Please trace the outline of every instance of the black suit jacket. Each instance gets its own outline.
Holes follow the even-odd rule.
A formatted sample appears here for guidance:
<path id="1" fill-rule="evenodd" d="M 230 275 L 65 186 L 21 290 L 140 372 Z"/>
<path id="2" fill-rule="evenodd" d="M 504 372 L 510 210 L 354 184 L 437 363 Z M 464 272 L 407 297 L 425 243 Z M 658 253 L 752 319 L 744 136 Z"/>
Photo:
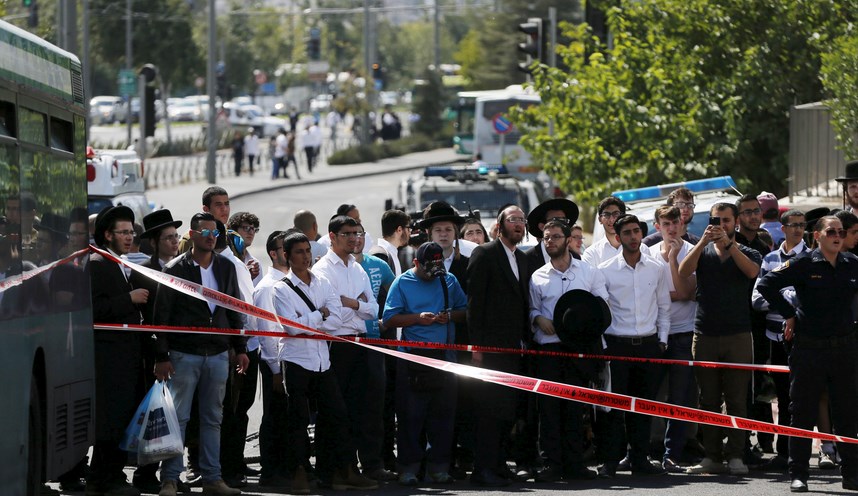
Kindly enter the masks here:
<path id="1" fill-rule="evenodd" d="M 130 282 L 124 276 L 122 267 L 118 263 L 108 259 L 97 253 L 92 253 L 88 264 L 91 280 L 93 322 L 98 323 L 125 324 L 139 325 L 141 321 L 141 309 L 132 302 L 130 293 L 134 288 Z M 95 335 L 100 338 L 123 339 L 122 336 L 134 334 L 130 332 L 99 331 Z"/>
<path id="2" fill-rule="evenodd" d="M 226 328 L 238 329 L 244 326 L 241 314 L 218 305 L 212 313 L 207 302 L 187 295 L 161 284 L 158 289 L 153 317 L 154 325 Z M 226 351 L 231 347 L 238 353 L 246 353 L 246 337 L 211 334 L 182 334 L 159 333 L 156 342 L 156 361 L 168 361 L 168 351 L 173 350 L 196 355 L 213 355 Z M 223 257 L 215 253 L 212 264 L 219 292 L 241 299 L 234 264 Z M 189 251 L 169 262 L 163 272 L 198 284 L 202 284 L 200 267 L 195 264 Z"/>
<path id="3" fill-rule="evenodd" d="M 519 250 L 514 251 L 520 277 L 516 279 L 507 257 L 506 249 L 498 239 L 489 243 L 476 247 L 471 254 L 467 270 L 468 290 L 468 301 L 467 322 L 472 344 L 518 348 L 528 331 L 529 300 L 527 262 L 525 255 Z"/>
<path id="4" fill-rule="evenodd" d="M 149 298 L 143 310 L 143 323 L 149 325 L 153 324 L 153 316 L 158 287 L 159 283 L 143 274 L 134 271 L 130 277 L 130 281 L 135 288 L 144 288 L 149 290 Z M 149 261 L 141 266 L 160 272 L 163 271 L 157 256 L 152 256 Z"/>

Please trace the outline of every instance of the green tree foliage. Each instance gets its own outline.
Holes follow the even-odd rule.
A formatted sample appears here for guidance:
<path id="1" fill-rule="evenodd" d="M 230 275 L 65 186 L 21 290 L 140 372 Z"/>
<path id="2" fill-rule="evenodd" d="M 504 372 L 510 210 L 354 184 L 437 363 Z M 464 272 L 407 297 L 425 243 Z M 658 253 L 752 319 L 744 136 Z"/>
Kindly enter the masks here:
<path id="1" fill-rule="evenodd" d="M 827 103 L 832 112 L 832 120 L 847 159 L 853 159 L 858 158 L 858 34 L 854 25 L 845 34 L 832 43 L 832 51 L 823 55 L 822 76 L 823 83 L 829 95 L 833 97 Z"/>
<path id="2" fill-rule="evenodd" d="M 421 117 L 413 126 L 416 133 L 423 134 L 432 137 L 437 136 L 442 130 L 444 124 L 441 115 L 446 99 L 443 86 L 439 74 L 435 71 L 426 69 L 423 75 L 424 84 L 418 87 L 415 97 L 414 106 L 414 111 Z"/>
<path id="3" fill-rule="evenodd" d="M 613 35 L 613 46 L 607 48 L 591 37 L 586 26 L 566 26 L 565 33 L 571 41 L 558 51 L 568 70 L 544 69 L 533 84 L 544 104 L 517 116 L 527 132 L 522 142 L 538 163 L 583 201 L 594 201 L 614 190 L 717 174 L 732 174 L 744 190 L 784 192 L 787 169 L 789 109 L 792 104 L 820 100 L 823 88 L 818 75 L 823 51 L 831 39 L 840 35 L 857 12 L 853 0 L 759 0 L 751 6 L 741 1 L 711 2 L 704 0 L 610 0 L 607 24 Z"/>

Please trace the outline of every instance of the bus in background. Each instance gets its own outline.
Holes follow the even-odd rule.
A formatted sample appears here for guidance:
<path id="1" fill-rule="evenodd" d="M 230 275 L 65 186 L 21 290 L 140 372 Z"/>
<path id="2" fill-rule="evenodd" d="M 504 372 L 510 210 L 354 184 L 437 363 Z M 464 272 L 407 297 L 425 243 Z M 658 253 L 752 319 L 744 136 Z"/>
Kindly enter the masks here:
<path id="1" fill-rule="evenodd" d="M 455 132 L 453 140 L 454 150 L 459 154 L 474 157 L 474 136 L 476 105 L 477 99 L 481 97 L 500 96 L 525 93 L 521 85 L 513 85 L 504 89 L 496 90 L 462 91 L 456 92 L 456 99 L 450 107 L 456 122 L 454 124 Z"/>
<path id="2" fill-rule="evenodd" d="M 0 416 L 0 495 L 39 495 L 45 481 L 57 478 L 83 459 L 94 440 L 94 365 L 91 302 L 86 249 L 89 237 L 87 230 L 86 123 L 81 65 L 77 57 L 21 29 L 0 20 L 0 51 L 3 61 L 0 71 L 0 256 L 0 369 L 4 378 L 4 403 Z"/>
<path id="3" fill-rule="evenodd" d="M 530 154 L 518 144 L 522 133 L 514 125 L 509 132 L 503 136 L 495 130 L 494 121 L 496 117 L 501 116 L 508 118 L 510 107 L 521 107 L 525 108 L 540 104 L 541 100 L 539 96 L 530 89 L 524 89 L 520 86 L 513 85 L 502 91 L 476 97 L 474 111 L 474 156 L 480 155 L 483 161 L 489 165 L 504 165 L 512 176 L 522 179 L 538 180 L 541 169 L 532 165 Z"/>

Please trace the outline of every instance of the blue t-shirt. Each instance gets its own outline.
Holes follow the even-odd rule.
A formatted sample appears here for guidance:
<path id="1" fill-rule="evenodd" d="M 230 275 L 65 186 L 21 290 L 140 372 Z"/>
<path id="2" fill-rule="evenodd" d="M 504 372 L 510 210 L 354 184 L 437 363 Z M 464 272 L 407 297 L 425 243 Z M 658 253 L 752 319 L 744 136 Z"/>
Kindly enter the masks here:
<path id="1" fill-rule="evenodd" d="M 412 268 L 396 278 L 389 291 L 383 314 L 384 321 L 398 314 L 412 314 L 424 312 L 440 313 L 445 310 L 444 305 L 444 294 L 439 280 L 425 281 L 416 276 Z M 402 339 L 406 340 L 439 343 L 455 343 L 455 326 L 451 321 L 449 325 L 436 323 L 429 325 L 416 325 L 402 328 Z M 465 310 L 467 303 L 467 299 L 458 281 L 453 275 L 448 273 L 445 279 L 448 290 L 449 310 Z M 448 325 L 450 334 L 448 339 Z"/>
<path id="2" fill-rule="evenodd" d="M 387 263 L 383 260 L 371 255 L 363 254 L 363 259 L 360 264 L 370 279 L 371 288 L 376 299 L 378 298 L 379 292 L 382 286 L 391 284 L 395 280 L 395 275 Z M 380 332 L 378 319 L 365 320 L 368 338 L 380 338 Z"/>

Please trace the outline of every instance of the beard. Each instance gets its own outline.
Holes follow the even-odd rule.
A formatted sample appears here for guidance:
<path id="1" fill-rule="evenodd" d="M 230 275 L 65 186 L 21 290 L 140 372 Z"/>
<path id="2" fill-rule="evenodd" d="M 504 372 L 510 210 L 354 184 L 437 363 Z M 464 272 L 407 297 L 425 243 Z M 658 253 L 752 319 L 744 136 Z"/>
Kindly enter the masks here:
<path id="1" fill-rule="evenodd" d="M 500 234 L 511 242 L 516 245 L 521 242 L 524 238 L 525 232 L 517 233 L 514 228 L 508 228 L 505 222 L 500 225 Z"/>

